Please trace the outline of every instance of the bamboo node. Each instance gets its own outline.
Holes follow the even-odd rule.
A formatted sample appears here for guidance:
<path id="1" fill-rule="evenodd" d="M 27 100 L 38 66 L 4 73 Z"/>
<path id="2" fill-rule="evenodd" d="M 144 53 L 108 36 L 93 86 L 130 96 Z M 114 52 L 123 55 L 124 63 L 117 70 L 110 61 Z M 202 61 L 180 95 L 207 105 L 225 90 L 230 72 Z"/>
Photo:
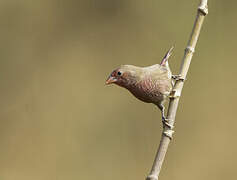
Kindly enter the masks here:
<path id="1" fill-rule="evenodd" d="M 169 97 L 171 99 L 179 98 L 181 96 L 181 92 L 179 90 L 173 89 L 170 94 Z"/>
<path id="2" fill-rule="evenodd" d="M 150 174 L 152 175 L 147 176 L 146 180 L 158 180 L 158 176 L 156 175 Z"/>
<path id="3" fill-rule="evenodd" d="M 202 4 L 198 7 L 198 11 L 202 13 L 204 16 L 208 14 L 208 9 L 207 5 L 203 4 Z"/>
<path id="4" fill-rule="evenodd" d="M 171 129 L 165 129 L 163 132 L 163 134 L 171 140 L 173 137 L 173 133 L 175 132 Z"/>
<path id="5" fill-rule="evenodd" d="M 189 46 L 188 45 L 185 49 L 186 52 L 194 53 L 195 51 L 195 49 L 193 47 Z"/>

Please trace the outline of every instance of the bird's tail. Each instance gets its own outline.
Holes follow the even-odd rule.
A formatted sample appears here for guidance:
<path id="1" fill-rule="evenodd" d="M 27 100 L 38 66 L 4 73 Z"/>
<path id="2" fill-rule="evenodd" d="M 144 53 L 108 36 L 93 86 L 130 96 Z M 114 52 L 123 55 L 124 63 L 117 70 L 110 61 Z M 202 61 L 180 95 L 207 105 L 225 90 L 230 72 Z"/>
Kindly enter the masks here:
<path id="1" fill-rule="evenodd" d="M 168 66 L 168 60 L 172 53 L 172 51 L 174 48 L 174 47 L 173 45 L 165 55 L 160 64 L 162 66 Z"/>

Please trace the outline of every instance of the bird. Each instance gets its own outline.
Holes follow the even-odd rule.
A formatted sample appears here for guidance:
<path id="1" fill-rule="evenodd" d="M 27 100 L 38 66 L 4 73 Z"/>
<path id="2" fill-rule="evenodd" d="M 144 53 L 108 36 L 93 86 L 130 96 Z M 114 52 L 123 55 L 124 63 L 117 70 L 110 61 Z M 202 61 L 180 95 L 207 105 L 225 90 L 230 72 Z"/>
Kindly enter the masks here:
<path id="1" fill-rule="evenodd" d="M 132 65 L 122 65 L 111 72 L 105 83 L 107 85 L 111 84 L 115 84 L 126 89 L 132 93 L 136 98 L 146 103 L 151 103 L 155 105 L 160 109 L 163 121 L 166 121 L 165 114 L 165 108 L 164 104 L 167 98 L 170 94 L 172 90 L 173 86 L 173 79 L 177 76 L 173 76 L 169 66 L 168 60 L 172 53 L 173 45 L 165 55 L 160 64 L 155 64 L 150 66 L 144 67 L 140 67 Z"/>

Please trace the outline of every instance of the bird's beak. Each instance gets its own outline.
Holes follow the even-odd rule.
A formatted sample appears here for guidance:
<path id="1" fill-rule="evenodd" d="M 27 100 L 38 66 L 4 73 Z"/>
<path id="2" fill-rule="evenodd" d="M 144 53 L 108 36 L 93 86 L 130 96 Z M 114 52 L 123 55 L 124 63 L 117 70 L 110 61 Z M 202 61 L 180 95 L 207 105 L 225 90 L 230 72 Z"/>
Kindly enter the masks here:
<path id="1" fill-rule="evenodd" d="M 111 84 L 117 81 L 117 79 L 115 77 L 109 76 L 105 83 L 107 85 Z"/>

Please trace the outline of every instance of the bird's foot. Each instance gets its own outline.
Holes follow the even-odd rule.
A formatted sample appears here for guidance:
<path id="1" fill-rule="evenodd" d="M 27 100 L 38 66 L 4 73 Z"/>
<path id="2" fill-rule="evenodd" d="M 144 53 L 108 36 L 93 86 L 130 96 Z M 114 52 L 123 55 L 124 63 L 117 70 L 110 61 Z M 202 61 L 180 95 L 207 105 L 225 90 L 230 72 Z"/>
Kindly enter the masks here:
<path id="1" fill-rule="evenodd" d="M 164 116 L 162 116 L 162 121 L 164 128 L 165 126 L 169 128 L 169 129 L 173 129 L 175 127 L 169 123 L 169 119 L 168 119 Z"/>
<path id="2" fill-rule="evenodd" d="M 186 79 L 187 78 L 183 78 L 180 74 L 178 75 L 172 75 L 172 79 L 176 80 L 177 81 L 182 80 L 180 81 L 185 81 Z"/>
<path id="3" fill-rule="evenodd" d="M 164 117 L 162 117 L 163 129 L 164 127 L 163 132 L 163 134 L 171 140 L 173 136 L 174 131 L 173 130 L 174 126 L 170 124 L 169 119 L 168 119 Z M 168 128 L 165 128 L 166 127 Z"/>

